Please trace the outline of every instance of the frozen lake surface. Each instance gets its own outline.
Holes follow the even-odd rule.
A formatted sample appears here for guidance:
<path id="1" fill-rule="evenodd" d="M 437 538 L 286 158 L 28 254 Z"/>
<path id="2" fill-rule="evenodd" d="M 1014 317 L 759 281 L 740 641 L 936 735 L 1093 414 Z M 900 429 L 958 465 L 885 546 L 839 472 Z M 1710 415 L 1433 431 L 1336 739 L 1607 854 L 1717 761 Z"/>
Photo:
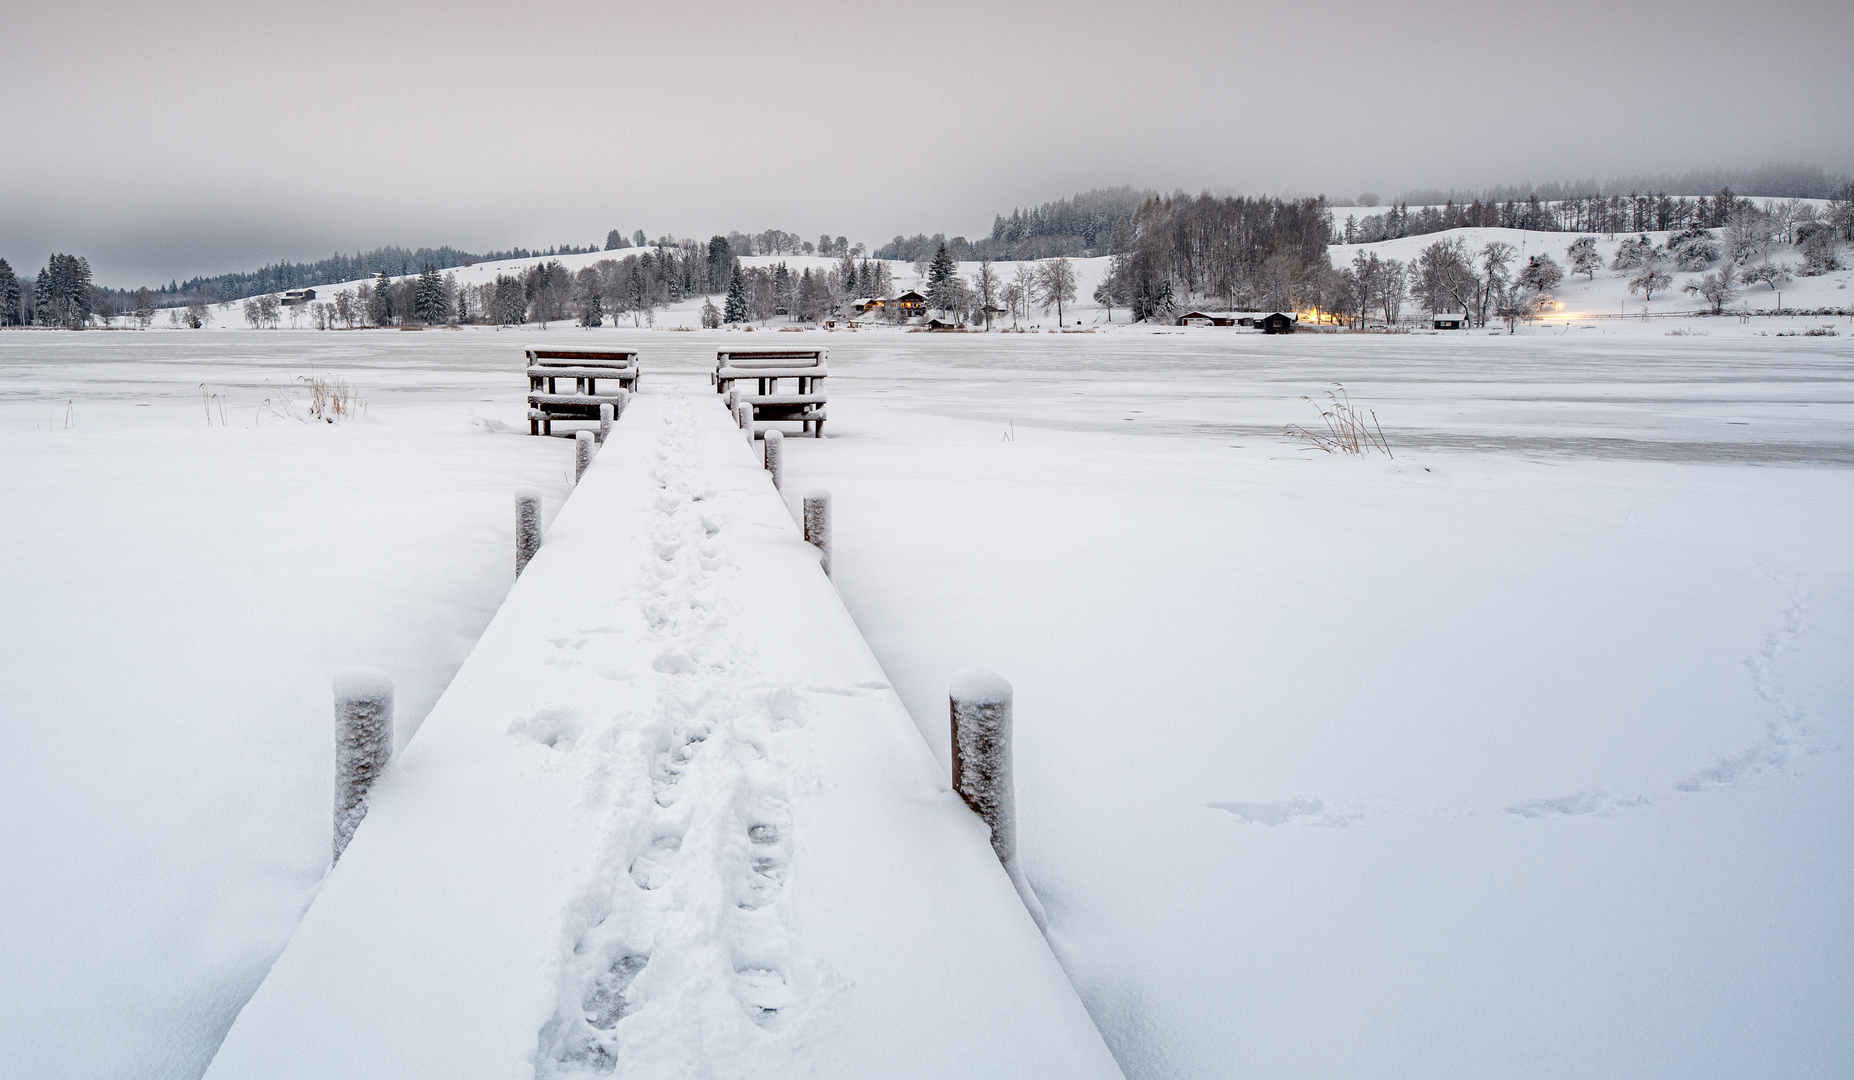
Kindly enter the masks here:
<path id="1" fill-rule="evenodd" d="M 392 673 L 409 730 L 441 692 L 510 584 L 512 488 L 540 485 L 557 507 L 571 464 L 566 442 L 495 434 L 523 423 L 522 346 L 617 345 L 642 349 L 647 388 L 702 391 L 717 346 L 830 348 L 831 439 L 788 442 L 788 489 L 835 493 L 838 587 L 935 752 L 945 761 L 945 679 L 968 663 L 996 667 L 1017 685 L 1022 851 L 1051 915 L 1051 939 L 1129 1077 L 1838 1075 L 1854 1067 L 1854 781 L 1846 757 L 1854 693 L 1854 345 L 1847 338 L 1677 337 L 1586 332 L 1446 338 L 1181 334 L 1011 335 L 596 333 L 550 332 L 0 333 L 0 453 L 5 460 L 0 562 L 9 753 L 1 759 L 0 1040 L 18 1071 L 44 1076 L 196 1076 L 312 896 L 325 864 L 332 757 L 327 675 L 357 661 Z M 1379 417 L 1396 459 L 1311 454 L 1281 434 L 1335 380 Z M 306 375 L 340 374 L 367 400 L 362 421 L 303 424 Z"/>

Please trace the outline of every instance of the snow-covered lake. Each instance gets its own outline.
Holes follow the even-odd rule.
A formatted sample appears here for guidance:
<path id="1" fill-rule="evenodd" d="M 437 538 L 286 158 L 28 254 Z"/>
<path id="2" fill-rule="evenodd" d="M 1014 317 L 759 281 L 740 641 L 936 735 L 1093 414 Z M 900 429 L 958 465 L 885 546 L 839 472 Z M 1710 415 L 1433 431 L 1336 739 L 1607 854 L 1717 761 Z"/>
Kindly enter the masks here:
<path id="1" fill-rule="evenodd" d="M 1501 336 L 788 334 L 747 340 L 765 348 L 817 342 L 832 350 L 830 439 L 788 444 L 788 490 L 833 490 L 838 587 L 925 735 L 944 762 L 946 678 L 968 663 L 995 667 L 1016 683 L 1021 847 L 1060 955 L 1129 1077 L 1799 1076 L 1854 1069 L 1854 778 L 1845 751 L 1854 717 L 1854 343 L 1844 337 L 1667 336 L 1657 332 Z M 692 386 L 736 334 L 566 330 L 547 332 L 0 333 L 1 669 L 8 751 L 0 757 L 0 1039 L 11 1072 L 45 1077 L 196 1077 L 311 897 L 326 863 L 332 759 L 327 677 L 349 662 L 384 668 L 397 680 L 403 729 L 416 727 L 487 622 L 511 580 L 513 487 L 566 494 L 570 445 L 498 432 L 521 426 L 523 345 L 625 345 L 642 349 L 647 387 Z M 1378 416 L 1396 458 L 1312 454 L 1282 435 L 1335 380 Z M 301 423 L 308 375 L 340 374 L 367 400 L 365 418 L 336 426 Z"/>

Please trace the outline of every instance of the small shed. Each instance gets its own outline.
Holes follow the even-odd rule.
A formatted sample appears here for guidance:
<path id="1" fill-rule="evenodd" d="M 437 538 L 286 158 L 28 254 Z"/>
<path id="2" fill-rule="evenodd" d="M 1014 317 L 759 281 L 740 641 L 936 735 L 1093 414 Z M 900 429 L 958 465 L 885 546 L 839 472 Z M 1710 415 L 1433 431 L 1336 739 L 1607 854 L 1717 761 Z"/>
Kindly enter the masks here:
<path id="1" fill-rule="evenodd" d="M 1265 333 L 1270 334 L 1280 334 L 1293 333 L 1296 328 L 1298 318 L 1294 315 L 1280 312 L 1274 312 L 1256 319 L 1255 325 Z"/>
<path id="2" fill-rule="evenodd" d="M 1433 328 L 1437 330 L 1464 330 L 1469 328 L 1468 317 L 1467 313 L 1433 313 Z"/>
<path id="3" fill-rule="evenodd" d="M 280 303 L 284 306 L 300 306 L 316 300 L 316 294 L 315 289 L 301 289 L 285 290 L 280 297 Z"/>

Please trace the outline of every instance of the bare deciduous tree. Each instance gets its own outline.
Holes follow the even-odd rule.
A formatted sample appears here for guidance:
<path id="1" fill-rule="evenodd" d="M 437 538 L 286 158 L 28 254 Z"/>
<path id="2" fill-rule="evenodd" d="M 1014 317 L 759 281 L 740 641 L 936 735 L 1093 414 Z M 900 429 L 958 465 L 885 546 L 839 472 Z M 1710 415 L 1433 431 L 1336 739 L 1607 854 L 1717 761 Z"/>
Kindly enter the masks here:
<path id="1" fill-rule="evenodd" d="M 1052 305 L 1057 310 L 1058 326 L 1062 325 L 1063 305 L 1076 299 L 1077 287 L 1075 271 L 1069 260 L 1064 258 L 1053 258 L 1040 261 L 1035 272 L 1035 294 L 1039 304 L 1046 313 Z"/>

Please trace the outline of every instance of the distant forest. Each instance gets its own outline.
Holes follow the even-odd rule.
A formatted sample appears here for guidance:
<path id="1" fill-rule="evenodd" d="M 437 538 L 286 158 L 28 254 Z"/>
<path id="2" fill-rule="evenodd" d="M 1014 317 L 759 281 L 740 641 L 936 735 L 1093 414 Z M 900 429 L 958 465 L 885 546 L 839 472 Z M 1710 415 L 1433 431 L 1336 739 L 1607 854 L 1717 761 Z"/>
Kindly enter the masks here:
<path id="1" fill-rule="evenodd" d="M 1132 219 L 1143 203 L 1158 196 L 1157 192 L 1123 186 L 1109 189 L 1096 189 L 1032 207 L 1013 209 L 1011 216 L 995 215 L 990 236 L 968 241 L 967 237 L 918 234 L 910 239 L 899 235 L 873 253 L 879 259 L 917 262 L 933 257 L 943 243 L 955 261 L 1012 261 L 1061 257 L 1095 257 L 1109 254 L 1114 231 L 1121 223 Z"/>
<path id="2" fill-rule="evenodd" d="M 600 250 L 593 246 L 579 247 L 569 244 L 543 250 L 515 249 L 475 254 L 448 247 L 409 249 L 392 245 L 348 256 L 337 253 L 328 258 L 309 263 L 281 261 L 250 272 L 237 272 L 177 281 L 154 290 L 160 307 L 195 298 L 212 303 L 287 290 L 351 281 L 371 277 L 383 271 L 392 276 L 415 274 L 428 264 L 444 269 L 488 261 L 581 253 Z"/>
<path id="3" fill-rule="evenodd" d="M 1478 201 L 1486 203 L 1524 202 L 1534 197 L 1543 203 L 1597 196 L 1626 196 L 1649 193 L 1672 196 L 1708 196 L 1726 188 L 1763 198 L 1831 199 L 1850 181 L 1848 176 L 1831 176 L 1817 166 L 1796 162 L 1773 162 L 1754 168 L 1700 170 L 1678 175 L 1665 174 L 1626 176 L 1600 182 L 1595 179 L 1501 186 L 1480 190 L 1424 188 L 1401 193 L 1393 202 L 1419 206 L 1441 206 L 1449 202 L 1464 204 Z M 1376 196 L 1361 196 L 1361 205 L 1376 205 Z"/>

